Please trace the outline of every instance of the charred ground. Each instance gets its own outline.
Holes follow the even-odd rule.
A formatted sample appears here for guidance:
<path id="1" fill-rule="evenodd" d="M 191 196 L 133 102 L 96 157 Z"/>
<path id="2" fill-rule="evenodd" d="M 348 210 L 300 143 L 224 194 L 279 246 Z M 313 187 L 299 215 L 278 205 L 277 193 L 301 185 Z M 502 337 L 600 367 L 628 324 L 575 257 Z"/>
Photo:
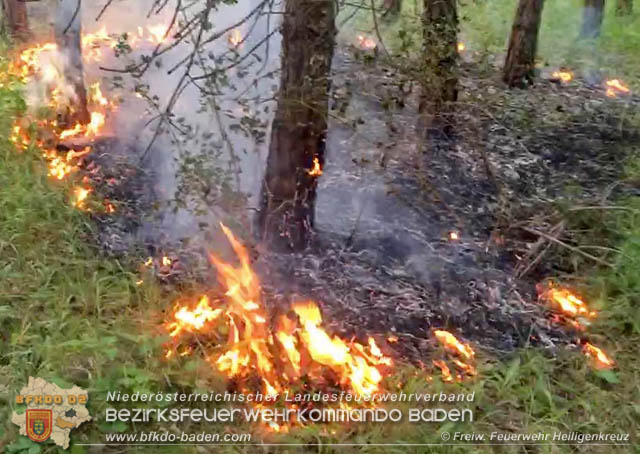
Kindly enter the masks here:
<path id="1" fill-rule="evenodd" d="M 312 247 L 302 254 L 276 254 L 257 244 L 254 254 L 266 293 L 266 301 L 275 311 L 288 305 L 292 298 L 312 298 L 320 302 L 335 332 L 356 337 L 370 334 L 399 336 L 404 341 L 390 347 L 412 362 L 426 361 L 434 328 L 455 330 L 490 353 L 505 353 L 529 344 L 548 350 L 574 342 L 574 336 L 551 322 L 544 305 L 539 302 L 536 287 L 545 278 L 561 276 L 579 262 L 607 261 L 606 247 L 595 252 L 575 245 L 579 222 L 572 214 L 577 207 L 605 206 L 622 196 L 638 194 L 638 182 L 621 180 L 624 164 L 636 149 L 639 136 L 632 113 L 640 104 L 638 97 L 606 98 L 602 85 L 579 78 L 563 85 L 544 77 L 530 90 L 507 90 L 497 77 L 486 77 L 470 63 L 463 65 L 462 92 L 453 136 L 424 144 L 417 140 L 414 121 L 417 102 L 415 85 L 396 82 L 404 77 L 399 70 L 343 47 L 335 57 L 326 167 L 320 181 L 317 220 L 318 231 Z M 105 248 L 120 255 L 134 251 L 133 261 L 168 250 L 175 262 L 158 274 L 172 287 L 185 280 L 212 282 L 202 247 L 168 241 L 153 234 L 154 212 L 153 176 L 137 160 L 139 154 L 116 141 L 103 144 L 106 152 L 91 159 L 101 168 L 104 194 L 121 208 L 116 216 L 98 218 L 97 241 Z M 452 230 L 460 235 L 456 241 L 448 237 Z"/>

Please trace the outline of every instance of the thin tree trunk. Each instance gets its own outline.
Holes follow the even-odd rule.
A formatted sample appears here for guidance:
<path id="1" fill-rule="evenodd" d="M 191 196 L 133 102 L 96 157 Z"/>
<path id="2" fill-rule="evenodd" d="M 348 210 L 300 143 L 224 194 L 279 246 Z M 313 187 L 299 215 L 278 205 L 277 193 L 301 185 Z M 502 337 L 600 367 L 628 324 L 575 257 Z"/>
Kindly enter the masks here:
<path id="1" fill-rule="evenodd" d="M 82 28 L 81 0 L 58 0 L 55 25 L 55 36 L 59 51 L 63 53 L 68 59 L 68 63 L 65 68 L 65 77 L 68 83 L 73 86 L 75 95 L 74 103 L 70 109 L 69 115 L 63 121 L 70 126 L 74 123 L 89 124 L 90 116 L 87 107 L 87 93 L 84 81 L 83 63 L 81 42 Z"/>
<path id="2" fill-rule="evenodd" d="M 423 35 L 424 45 L 423 56 L 424 68 L 422 76 L 422 89 L 419 108 L 420 116 L 420 128 L 424 135 L 428 136 L 434 133 L 449 135 L 453 126 L 453 120 L 454 104 L 458 97 L 458 86 L 457 63 L 458 58 L 457 43 L 458 19 L 457 15 L 456 0 L 423 0 Z"/>
<path id="3" fill-rule="evenodd" d="M 29 27 L 26 3 L 19 0 L 2 0 L 4 20 L 12 37 L 17 40 L 27 41 L 31 35 Z"/>
<path id="4" fill-rule="evenodd" d="M 528 83 L 532 83 L 534 78 L 535 70 L 535 60 L 537 51 L 538 37 L 544 0 L 520 0 L 512 28 L 507 55 L 503 71 L 503 81 L 511 87 L 515 86 L 524 87 Z"/>
<path id="5" fill-rule="evenodd" d="M 383 5 L 384 13 L 383 11 L 382 17 L 390 18 L 394 18 L 398 16 L 402 9 L 402 0 L 384 0 Z"/>
<path id="6" fill-rule="evenodd" d="M 582 38 L 591 39 L 596 38 L 600 35 L 604 14 L 604 10 L 605 0 L 585 0 L 583 10 L 583 18 L 580 36 Z"/>
<path id="7" fill-rule="evenodd" d="M 277 249 L 301 250 L 308 244 L 311 229 L 313 225 L 318 173 L 313 171 L 315 159 L 323 167 L 328 112 L 329 76 L 335 41 L 335 0 L 286 0 L 282 29 L 282 72 L 277 108 L 273 122 L 265 178 L 263 182 L 261 208 L 257 221 L 263 240 Z"/>
<path id="8" fill-rule="evenodd" d="M 616 7 L 616 15 L 619 16 L 628 16 L 632 14 L 633 10 L 633 0 L 617 0 Z"/>

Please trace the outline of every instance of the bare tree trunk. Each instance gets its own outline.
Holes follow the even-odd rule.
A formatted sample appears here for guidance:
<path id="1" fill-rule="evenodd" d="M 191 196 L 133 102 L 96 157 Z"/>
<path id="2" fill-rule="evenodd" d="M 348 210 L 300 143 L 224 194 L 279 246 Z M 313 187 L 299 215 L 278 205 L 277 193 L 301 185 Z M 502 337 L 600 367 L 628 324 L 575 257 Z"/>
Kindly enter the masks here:
<path id="1" fill-rule="evenodd" d="M 383 6 L 384 10 L 382 17 L 390 18 L 394 18 L 398 16 L 402 9 L 402 0 L 384 0 Z"/>
<path id="2" fill-rule="evenodd" d="M 590 39 L 596 38 L 600 35 L 604 14 L 604 0 L 585 0 L 583 10 L 583 18 L 580 37 Z"/>
<path id="3" fill-rule="evenodd" d="M 62 120 L 69 125 L 74 123 L 89 124 L 90 116 L 87 107 L 87 93 L 84 81 L 83 63 L 81 41 L 82 34 L 81 5 L 81 0 L 57 0 L 57 8 L 55 26 L 55 37 L 59 50 L 69 59 L 65 69 L 65 77 L 68 83 L 74 87 L 75 97 L 74 103 L 71 107 L 68 117 Z"/>
<path id="4" fill-rule="evenodd" d="M 619 16 L 628 16 L 632 14 L 633 10 L 633 0 L 617 0 L 616 7 L 616 15 Z"/>
<path id="5" fill-rule="evenodd" d="M 537 51 L 538 37 L 544 0 L 520 0 L 512 28 L 507 55 L 503 71 L 503 81 L 511 87 L 515 86 L 524 87 L 528 83 L 533 83 L 535 68 L 535 60 Z"/>
<path id="6" fill-rule="evenodd" d="M 261 209 L 257 220 L 259 229 L 264 240 L 277 249 L 301 250 L 308 244 L 311 229 L 313 225 L 318 171 L 313 171 L 315 161 L 323 167 L 328 111 L 329 76 L 335 41 L 335 0 L 286 0 L 282 29 L 282 59 L 281 82 L 276 113 L 273 121 L 265 179 L 263 183 Z"/>
<path id="7" fill-rule="evenodd" d="M 458 58 L 457 43 L 458 22 L 456 0 L 423 0 L 423 37 L 424 43 L 423 56 L 424 68 L 422 76 L 422 89 L 419 108 L 420 116 L 420 127 L 424 137 L 433 134 L 449 134 L 453 126 L 453 120 L 454 104 L 458 97 L 458 86 L 457 63 Z"/>
<path id="8" fill-rule="evenodd" d="M 2 5 L 4 20 L 12 37 L 17 40 L 27 41 L 31 35 L 29 27 L 26 3 L 19 0 L 2 0 Z"/>

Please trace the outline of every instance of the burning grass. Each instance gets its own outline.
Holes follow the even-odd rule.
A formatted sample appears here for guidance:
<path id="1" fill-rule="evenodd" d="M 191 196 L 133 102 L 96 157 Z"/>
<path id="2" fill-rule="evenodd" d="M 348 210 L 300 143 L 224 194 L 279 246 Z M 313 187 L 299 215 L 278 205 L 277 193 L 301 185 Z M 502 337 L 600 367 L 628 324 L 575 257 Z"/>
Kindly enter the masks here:
<path id="1" fill-rule="evenodd" d="M 266 311 L 259 281 L 251 266 L 247 250 L 223 224 L 223 230 L 238 258 L 241 266 L 235 267 L 212 255 L 211 260 L 217 269 L 219 278 L 225 289 L 225 298 L 212 302 L 209 297 L 203 296 L 194 308 L 180 303 L 175 307 L 172 320 L 166 323 L 166 328 L 173 341 L 168 346 L 166 356 L 171 357 L 176 352 L 193 351 L 196 345 L 189 341 L 189 334 L 204 335 L 212 341 L 212 352 L 204 351 L 211 365 L 230 378 L 247 383 L 252 376 L 262 381 L 262 391 L 267 395 L 280 393 L 303 378 L 312 386 L 336 386 L 348 389 L 356 394 L 368 396 L 380 391 L 380 383 L 392 364 L 391 359 L 383 354 L 373 338 L 369 337 L 366 344 L 329 335 L 322 327 L 322 318 L 319 307 L 312 301 L 296 301 L 290 311 L 273 319 Z"/>

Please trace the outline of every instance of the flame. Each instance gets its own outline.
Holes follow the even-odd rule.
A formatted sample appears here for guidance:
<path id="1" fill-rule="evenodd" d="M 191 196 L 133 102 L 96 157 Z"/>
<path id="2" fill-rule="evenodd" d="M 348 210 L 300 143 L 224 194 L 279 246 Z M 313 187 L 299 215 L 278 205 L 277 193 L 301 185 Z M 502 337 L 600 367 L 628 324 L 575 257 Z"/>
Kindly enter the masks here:
<path id="1" fill-rule="evenodd" d="M 357 40 L 360 48 L 365 50 L 369 50 L 374 49 L 377 47 L 375 40 L 369 37 L 365 37 L 364 35 L 358 35 Z"/>
<path id="2" fill-rule="evenodd" d="M 76 123 L 73 127 L 62 131 L 59 135 L 60 139 L 64 139 L 79 135 L 80 134 L 86 129 L 79 123 Z"/>
<path id="3" fill-rule="evenodd" d="M 223 311 L 220 309 L 212 309 L 208 296 L 203 296 L 196 307 L 192 311 L 185 307 L 178 307 L 174 315 L 175 321 L 167 325 L 170 337 L 174 337 L 184 331 L 192 332 L 201 330 L 206 324 L 220 317 Z"/>
<path id="4" fill-rule="evenodd" d="M 606 95 L 610 97 L 615 97 L 619 94 L 626 94 L 630 93 L 630 89 L 623 82 L 618 79 L 610 79 L 605 82 L 606 90 Z"/>
<path id="5" fill-rule="evenodd" d="M 165 37 L 168 33 L 167 26 L 162 24 L 158 24 L 154 25 L 148 27 L 147 30 L 151 36 L 151 41 L 157 44 L 164 43 Z"/>
<path id="6" fill-rule="evenodd" d="M 583 300 L 581 299 L 568 289 L 554 287 L 550 283 L 550 288 L 541 295 L 553 304 L 563 314 L 572 318 L 579 317 L 593 317 L 597 314 L 593 311 L 590 311 Z"/>
<path id="7" fill-rule="evenodd" d="M 243 39 L 243 37 L 239 29 L 235 28 L 229 34 L 227 38 L 229 45 L 233 47 L 237 47 L 242 43 Z"/>
<path id="8" fill-rule="evenodd" d="M 64 179 L 68 175 L 77 170 L 77 160 L 91 152 L 91 147 L 85 147 L 85 149 L 81 151 L 76 151 L 72 150 L 67 152 L 64 157 L 60 156 L 58 152 L 54 150 L 46 150 L 43 154 L 48 163 L 49 170 L 48 175 L 60 180 Z"/>
<path id="9" fill-rule="evenodd" d="M 109 105 L 109 102 L 104 96 L 101 89 L 100 82 L 96 82 L 90 86 L 90 96 L 89 100 L 95 103 L 105 107 Z"/>
<path id="10" fill-rule="evenodd" d="M 442 376 L 442 380 L 445 382 L 452 382 L 454 379 L 451 373 L 450 369 L 444 361 L 440 360 L 432 360 L 433 364 L 441 370 Z"/>
<path id="11" fill-rule="evenodd" d="M 475 355 L 474 351 L 469 344 L 465 344 L 459 341 L 454 335 L 447 331 L 441 330 L 435 330 L 434 333 L 438 341 L 446 348 L 452 351 L 456 352 L 462 356 L 467 359 L 472 359 Z"/>
<path id="12" fill-rule="evenodd" d="M 74 191 L 73 205 L 79 209 L 84 209 L 86 206 L 86 201 L 89 195 L 93 191 L 89 188 L 77 187 Z"/>
<path id="13" fill-rule="evenodd" d="M 285 314 L 279 316 L 273 328 L 266 322 L 269 318 L 262 301 L 262 292 L 259 279 L 251 267 L 249 253 L 226 226 L 220 225 L 238 259 L 239 265 L 234 266 L 212 255 L 210 259 L 217 269 L 220 282 L 225 289 L 225 298 L 213 306 L 209 299 L 201 299 L 195 309 L 179 303 L 174 310 L 172 321 L 164 325 L 174 341 L 168 347 L 169 351 L 178 349 L 183 333 L 195 333 L 226 336 L 227 340 L 221 352 L 209 357 L 210 363 L 221 372 L 231 378 L 240 379 L 258 375 L 267 394 L 276 394 L 305 375 L 308 381 L 323 383 L 329 380 L 360 395 L 370 395 L 379 391 L 384 368 L 392 365 L 391 359 L 385 356 L 374 339 L 370 337 L 366 344 L 346 341 L 337 336 L 328 334 L 322 326 L 322 316 L 318 305 L 312 301 L 298 301 L 291 306 L 295 319 Z M 227 328 L 217 331 L 222 323 Z"/>
<path id="14" fill-rule="evenodd" d="M 169 257 L 165 256 L 163 256 L 162 259 L 162 265 L 167 267 L 172 265 L 172 261 Z"/>
<path id="15" fill-rule="evenodd" d="M 461 52 L 465 51 L 466 47 L 466 45 L 462 42 L 458 42 L 457 44 L 457 48 L 458 52 Z"/>
<path id="16" fill-rule="evenodd" d="M 568 71 L 556 71 L 552 73 L 552 79 L 558 80 L 562 82 L 563 83 L 567 83 L 573 80 L 574 76 L 572 72 Z"/>
<path id="17" fill-rule="evenodd" d="M 314 157 L 313 160 L 313 168 L 307 171 L 310 176 L 321 176 L 323 173 L 318 157 Z"/>
<path id="18" fill-rule="evenodd" d="M 453 241 L 459 240 L 459 233 L 455 231 L 451 231 L 449 234 L 449 239 Z"/>
<path id="19" fill-rule="evenodd" d="M 615 362 L 611 359 L 599 348 L 587 342 L 583 345 L 583 350 L 586 355 L 594 360 L 596 367 L 600 369 L 609 369 L 615 366 Z"/>

